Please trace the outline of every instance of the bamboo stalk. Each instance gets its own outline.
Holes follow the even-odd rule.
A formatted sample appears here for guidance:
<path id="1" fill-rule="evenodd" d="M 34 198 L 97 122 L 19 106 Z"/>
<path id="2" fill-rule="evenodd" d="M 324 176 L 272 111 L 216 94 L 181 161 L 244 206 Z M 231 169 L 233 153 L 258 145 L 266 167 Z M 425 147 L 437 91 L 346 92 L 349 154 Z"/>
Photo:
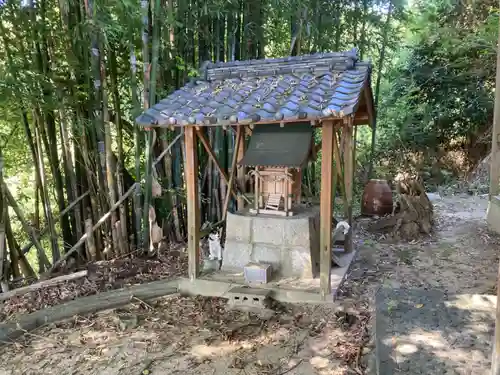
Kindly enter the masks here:
<path id="1" fill-rule="evenodd" d="M 69 181 L 69 185 L 67 188 L 68 192 L 70 192 L 69 197 L 69 201 L 74 201 L 78 195 L 75 171 L 72 160 L 70 143 L 68 133 L 66 121 L 63 118 L 62 113 L 61 115 L 60 128 L 61 138 L 63 146 L 63 154 L 65 161 L 67 177 Z M 74 216 L 75 220 L 74 221 L 76 227 L 75 234 L 78 239 L 82 234 L 82 218 L 80 208 L 77 204 L 75 207 Z"/>
<path id="2" fill-rule="evenodd" d="M 87 196 L 90 192 L 88 190 L 87 192 L 83 194 L 79 197 L 61 212 L 57 218 L 55 218 L 54 223 L 57 223 L 60 219 L 62 217 L 76 206 L 77 206 L 79 202 Z M 31 241 L 22 248 L 21 253 L 25 254 L 30 250 L 33 245 L 33 241 Z M 38 236 L 37 237 L 38 240 L 40 240 L 44 234 L 45 235 L 48 232 L 50 228 L 47 226 L 40 231 Z"/>
<path id="3" fill-rule="evenodd" d="M 97 254 L 94 237 L 92 227 L 93 229 L 92 221 L 91 217 L 85 220 L 85 232 L 87 236 L 86 241 L 87 250 L 89 257 L 90 261 L 95 261 L 96 259 Z"/>
<path id="4" fill-rule="evenodd" d="M 4 262 L 6 258 L 6 225 L 7 209 L 7 205 L 5 201 L 5 193 L 3 188 L 3 173 L 4 159 L 0 148 L 0 211 L 0 287 L 2 292 L 6 292 L 8 288 L 8 284 L 6 284 L 7 279 L 3 268 Z"/>
<path id="5" fill-rule="evenodd" d="M 140 111 L 140 105 L 137 90 L 137 79 L 136 74 L 137 68 L 136 64 L 135 47 L 133 41 L 130 44 L 130 59 L 131 81 L 131 92 L 133 112 L 134 116 L 138 116 Z M 139 184 L 137 183 L 133 201 L 133 212 L 135 228 L 135 242 L 137 249 L 141 241 L 141 227 L 142 223 L 141 202 L 141 189 Z M 135 167 L 136 181 L 140 181 L 140 177 L 141 173 L 140 168 L 141 143 L 142 133 L 136 125 L 134 128 L 135 156 Z M 131 34 L 133 39 L 134 32 L 132 29 Z"/>
<path id="6" fill-rule="evenodd" d="M 7 214 L 6 221 L 6 234 L 9 250 L 12 256 L 15 252 L 18 259 L 18 263 L 22 273 L 26 278 L 36 278 L 36 275 L 33 269 L 24 255 L 21 251 L 19 245 L 15 239 L 12 230 L 10 223 L 10 218 Z"/>
<path id="7" fill-rule="evenodd" d="M 120 214 L 120 218 L 119 222 L 120 222 L 119 232 L 119 236 L 122 240 L 121 249 L 121 254 L 124 255 L 129 253 L 129 249 L 127 241 L 123 240 L 128 238 L 127 229 L 127 208 L 125 203 L 119 206 L 119 210 Z M 122 182 L 123 175 L 117 175 L 117 182 L 118 192 L 119 196 L 123 195 L 124 190 L 123 185 L 123 180 Z"/>
<path id="8" fill-rule="evenodd" d="M 125 248 L 125 243 L 124 239 L 122 235 L 122 228 L 120 220 L 115 223 L 116 230 L 115 228 L 116 232 L 117 246 L 119 250 L 119 253 L 123 255 L 127 254 L 127 252 Z"/>
<path id="9" fill-rule="evenodd" d="M 151 7 L 149 0 L 141 0 L 142 19 L 143 19 L 142 29 L 143 33 L 142 41 L 143 53 L 143 70 L 144 76 L 143 81 L 144 85 L 143 96 L 143 109 L 147 110 L 152 104 L 155 92 L 151 93 L 151 89 L 155 90 L 155 83 L 151 85 L 151 73 L 156 74 L 156 69 L 152 69 L 150 60 L 149 41 L 149 31 L 151 27 L 150 13 Z M 151 201 L 152 173 L 152 157 L 154 142 L 153 137 L 155 130 L 151 130 L 146 133 L 146 146 L 145 150 L 146 162 L 146 170 L 143 208 L 142 229 L 142 246 L 145 250 L 149 243 L 149 228 L 148 213 Z M 157 25 L 154 29 L 153 31 L 155 34 Z M 153 40 L 156 48 L 157 42 Z"/>
<path id="10" fill-rule="evenodd" d="M 38 150 L 37 154 L 38 158 L 37 162 L 39 165 L 41 184 L 40 188 L 43 193 L 43 204 L 45 208 L 45 212 L 48 226 L 49 227 L 52 250 L 52 258 L 53 262 L 58 261 L 60 254 L 55 227 L 53 220 L 52 211 L 50 203 L 50 198 L 48 192 L 48 188 L 46 182 L 43 160 L 43 152 L 41 142 L 41 135 L 39 131 L 39 127 L 42 126 L 40 122 L 40 116 L 38 115 L 38 111 L 35 110 L 35 115 L 37 119 L 35 123 L 35 137 L 37 145 Z"/>
<path id="11" fill-rule="evenodd" d="M 117 135 L 117 153 L 116 174 L 117 192 L 118 196 L 122 196 L 124 192 L 123 181 L 123 165 L 124 161 L 123 152 L 123 124 L 121 116 L 121 108 L 118 84 L 117 61 L 116 53 L 114 49 L 110 47 L 110 84 L 112 93 L 114 109 Z M 119 211 L 119 219 L 121 224 L 120 231 L 121 238 L 127 238 L 127 214 L 125 205 L 121 205 Z M 123 255 L 124 254 L 128 253 L 128 245 L 126 249 L 122 246 Z"/>
<path id="12" fill-rule="evenodd" d="M 2 183 L 3 190 L 8 203 L 14 210 L 19 220 L 20 220 L 24 230 L 29 234 L 33 242 L 33 243 L 37 250 L 41 261 L 48 267 L 50 267 L 50 263 L 38 239 L 34 230 L 28 223 L 24 216 L 24 215 L 5 183 Z"/>
<path id="13" fill-rule="evenodd" d="M 179 139 L 181 139 L 184 134 L 184 129 L 182 129 L 179 135 L 169 144 L 155 160 L 153 164 L 153 167 L 155 167 L 170 150 Z"/>
<path id="14" fill-rule="evenodd" d="M 119 207 L 135 190 L 137 183 L 135 183 L 110 209 L 107 213 L 102 216 L 92 228 L 92 232 L 95 232 L 111 215 L 111 213 Z M 61 259 L 52 266 L 50 272 L 52 272 L 66 259 L 83 244 L 88 237 L 86 232 L 80 239 L 72 248 L 67 251 Z"/>

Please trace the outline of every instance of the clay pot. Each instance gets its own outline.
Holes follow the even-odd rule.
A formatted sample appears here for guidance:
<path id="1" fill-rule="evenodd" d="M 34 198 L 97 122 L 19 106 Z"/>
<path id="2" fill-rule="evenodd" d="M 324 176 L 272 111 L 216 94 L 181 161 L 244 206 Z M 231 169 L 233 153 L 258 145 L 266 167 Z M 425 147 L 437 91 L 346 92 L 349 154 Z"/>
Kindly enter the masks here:
<path id="1" fill-rule="evenodd" d="M 383 216 L 392 213 L 393 207 L 393 198 L 391 188 L 386 180 L 372 179 L 367 184 L 365 187 L 362 198 L 361 212 L 363 215 L 374 216 Z"/>

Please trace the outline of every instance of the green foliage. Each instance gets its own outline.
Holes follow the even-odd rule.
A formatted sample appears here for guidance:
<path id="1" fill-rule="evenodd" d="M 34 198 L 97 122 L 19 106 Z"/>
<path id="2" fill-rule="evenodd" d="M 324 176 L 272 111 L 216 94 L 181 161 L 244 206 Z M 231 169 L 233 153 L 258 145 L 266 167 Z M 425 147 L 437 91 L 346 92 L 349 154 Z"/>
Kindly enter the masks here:
<path id="1" fill-rule="evenodd" d="M 489 137 L 484 137 L 491 125 L 492 119 L 496 57 L 496 47 L 498 36 L 498 16 L 494 11 L 494 2 L 482 1 L 467 5 L 463 2 L 435 0 L 417 2 L 412 10 L 407 30 L 406 43 L 395 59 L 393 67 L 386 75 L 379 104 L 379 128 L 378 145 L 379 157 L 402 160 L 412 152 L 436 153 L 439 148 L 448 148 L 455 145 L 466 150 L 475 147 L 483 137 L 489 143 Z"/>

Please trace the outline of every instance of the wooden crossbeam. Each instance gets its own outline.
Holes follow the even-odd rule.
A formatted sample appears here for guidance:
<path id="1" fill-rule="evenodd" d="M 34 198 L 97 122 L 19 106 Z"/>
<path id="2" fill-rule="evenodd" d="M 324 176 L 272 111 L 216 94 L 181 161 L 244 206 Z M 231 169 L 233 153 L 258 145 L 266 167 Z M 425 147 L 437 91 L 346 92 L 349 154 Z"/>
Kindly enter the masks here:
<path id="1" fill-rule="evenodd" d="M 235 178 L 236 172 L 236 165 L 238 158 L 238 152 L 233 152 L 233 158 L 231 166 L 231 174 L 229 180 L 227 184 L 228 185 L 227 194 L 225 198 L 223 209 L 223 220 L 225 220 L 227 213 L 229 202 L 230 194 L 233 190 L 233 183 Z M 238 127 L 237 132 L 235 149 L 238 150 L 240 145 L 243 140 L 243 132 L 241 127 Z"/>
<path id="2" fill-rule="evenodd" d="M 237 188 L 236 189 L 232 186 L 229 185 L 229 179 L 226 173 L 222 168 L 219 163 L 215 154 L 207 139 L 203 133 L 197 130 L 197 135 L 210 157 L 214 163 L 231 193 L 235 199 L 238 199 Z M 251 203 L 249 199 L 244 195 L 241 192 L 240 195 L 249 205 Z M 241 130 L 238 126 L 237 131 Z M 237 152 L 234 153 L 237 154 Z"/>

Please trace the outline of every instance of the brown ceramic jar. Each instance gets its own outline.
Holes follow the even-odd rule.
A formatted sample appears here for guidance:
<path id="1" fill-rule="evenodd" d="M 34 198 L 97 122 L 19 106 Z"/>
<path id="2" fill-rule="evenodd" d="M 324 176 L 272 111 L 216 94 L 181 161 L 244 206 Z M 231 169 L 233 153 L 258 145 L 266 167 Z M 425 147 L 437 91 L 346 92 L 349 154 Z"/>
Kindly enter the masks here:
<path id="1" fill-rule="evenodd" d="M 393 207 L 393 198 L 391 188 L 386 180 L 371 179 L 365 187 L 362 198 L 361 212 L 363 215 L 374 216 L 383 216 L 392 213 Z"/>

